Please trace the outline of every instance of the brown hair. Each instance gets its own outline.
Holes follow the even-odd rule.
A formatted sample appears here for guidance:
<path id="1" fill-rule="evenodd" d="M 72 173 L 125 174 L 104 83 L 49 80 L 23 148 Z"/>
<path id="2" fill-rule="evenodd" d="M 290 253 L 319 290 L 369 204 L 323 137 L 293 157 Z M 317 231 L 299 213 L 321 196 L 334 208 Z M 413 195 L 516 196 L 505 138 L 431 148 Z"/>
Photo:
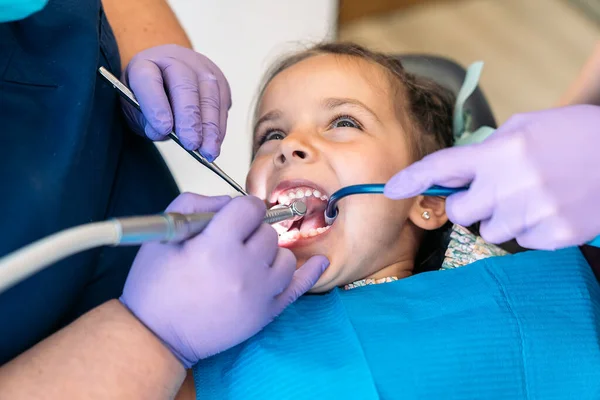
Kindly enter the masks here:
<path id="1" fill-rule="evenodd" d="M 324 43 L 310 48 L 282 59 L 269 70 L 259 92 L 254 118 L 257 118 L 258 105 L 268 85 L 273 78 L 286 69 L 304 60 L 317 55 L 328 54 L 356 57 L 372 62 L 382 67 L 386 72 L 394 89 L 394 96 L 401 95 L 401 100 L 393 99 L 394 103 L 405 106 L 397 106 L 400 120 L 410 121 L 405 128 L 409 132 L 414 156 L 417 160 L 440 149 L 453 146 L 454 138 L 452 131 L 452 122 L 455 97 L 452 92 L 431 80 L 417 76 L 405 70 L 399 58 L 382 53 L 371 51 L 354 43 Z"/>

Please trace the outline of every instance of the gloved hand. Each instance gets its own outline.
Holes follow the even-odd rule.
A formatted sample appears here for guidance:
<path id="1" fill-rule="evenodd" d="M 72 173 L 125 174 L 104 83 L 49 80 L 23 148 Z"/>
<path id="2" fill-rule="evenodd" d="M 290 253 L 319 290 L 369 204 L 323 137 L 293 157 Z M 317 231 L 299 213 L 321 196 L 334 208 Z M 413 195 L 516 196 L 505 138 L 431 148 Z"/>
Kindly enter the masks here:
<path id="1" fill-rule="evenodd" d="M 144 135 L 153 140 L 164 140 L 170 131 L 174 130 L 187 150 L 197 150 L 211 162 L 220 154 L 220 147 L 225 136 L 228 110 L 231 106 L 231 96 L 229 84 L 220 69 L 208 58 L 190 49 L 174 45 L 164 45 L 145 50 L 137 54 L 128 65 L 123 76 L 124 83 L 133 91 L 141 107 L 143 115 L 127 102 L 122 100 L 123 110 L 129 125 L 137 134 Z"/>
<path id="2" fill-rule="evenodd" d="M 0 23 L 15 21 L 23 19 L 38 11 L 42 10 L 47 4 L 48 0 L 0 0 Z"/>
<path id="3" fill-rule="evenodd" d="M 469 191 L 452 195 L 447 199 L 446 208 L 449 219 L 456 224 L 466 226 L 482 220 L 480 231 L 482 238 L 493 243 L 501 243 L 515 238 L 521 246 L 534 249 L 555 249 L 584 244 L 600 234 L 600 106 L 579 105 L 518 115 L 512 118 L 482 144 L 446 149 L 430 155 L 400 172 L 386 184 L 385 195 L 393 199 L 408 198 L 419 194 L 433 184 L 454 187 L 471 184 Z"/>
<path id="4" fill-rule="evenodd" d="M 170 205 L 167 211 L 183 213 L 204 212 L 218 212 L 202 233 L 180 245 L 153 243 L 143 245 L 134 262 L 120 300 L 126 307 L 165 343 L 187 369 L 202 359 L 232 347 L 257 333 L 300 296 L 313 286 L 329 263 L 325 257 L 315 256 L 296 271 L 296 258 L 289 250 L 278 247 L 278 235 L 272 227 L 261 222 L 266 212 L 263 202 L 254 197 L 242 197 L 232 200 L 228 197 L 206 197 L 190 194 L 182 194 Z"/>

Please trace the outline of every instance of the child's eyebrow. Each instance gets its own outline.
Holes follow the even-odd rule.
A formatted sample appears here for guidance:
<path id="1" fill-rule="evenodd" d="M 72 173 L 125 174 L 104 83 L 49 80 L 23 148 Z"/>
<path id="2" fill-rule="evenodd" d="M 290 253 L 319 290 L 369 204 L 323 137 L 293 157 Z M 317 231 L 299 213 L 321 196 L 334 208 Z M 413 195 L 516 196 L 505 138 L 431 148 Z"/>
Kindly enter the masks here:
<path id="1" fill-rule="evenodd" d="M 270 111 L 264 115 L 258 120 L 254 126 L 253 132 L 256 133 L 257 130 L 259 126 L 265 122 L 276 120 L 282 117 L 282 112 L 279 110 L 275 109 L 275 110 Z"/>
<path id="2" fill-rule="evenodd" d="M 375 112 L 371 110 L 368 106 L 358 100 L 350 98 L 327 98 L 322 101 L 322 106 L 328 109 L 334 109 L 345 105 L 349 105 L 362 108 L 373 116 L 377 121 L 381 122 Z"/>

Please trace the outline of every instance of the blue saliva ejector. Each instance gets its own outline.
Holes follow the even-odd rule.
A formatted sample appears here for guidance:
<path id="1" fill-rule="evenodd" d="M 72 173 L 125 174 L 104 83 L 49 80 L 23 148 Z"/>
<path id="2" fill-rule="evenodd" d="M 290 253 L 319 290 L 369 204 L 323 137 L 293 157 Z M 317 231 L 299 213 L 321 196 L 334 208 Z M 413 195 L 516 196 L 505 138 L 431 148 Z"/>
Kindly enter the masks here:
<path id="1" fill-rule="evenodd" d="M 385 184 L 361 184 L 344 187 L 335 192 L 330 197 L 325 212 L 325 221 L 328 225 L 332 225 L 338 214 L 337 203 L 343 198 L 351 195 L 366 194 L 383 194 L 384 190 Z M 467 187 L 451 188 L 439 186 L 432 186 L 424 192 L 420 194 L 426 196 L 446 197 L 455 193 L 469 189 Z"/>

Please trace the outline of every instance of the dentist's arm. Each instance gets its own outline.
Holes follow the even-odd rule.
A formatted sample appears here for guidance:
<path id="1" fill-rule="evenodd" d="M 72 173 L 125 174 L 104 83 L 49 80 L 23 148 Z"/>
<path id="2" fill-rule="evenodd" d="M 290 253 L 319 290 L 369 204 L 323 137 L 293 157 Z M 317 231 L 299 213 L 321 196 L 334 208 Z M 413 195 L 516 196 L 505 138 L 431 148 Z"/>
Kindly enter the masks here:
<path id="1" fill-rule="evenodd" d="M 560 100 L 560 105 L 591 104 L 596 105 L 600 105 L 600 41 L 596 46 L 591 56 L 586 62 L 575 80 L 570 86 Z"/>
<path id="2" fill-rule="evenodd" d="M 89 312 L 73 323 L 0 368 L 0 397 L 17 400 L 26 399 L 64 399 L 68 398 L 89 399 L 172 399 L 179 389 L 185 376 L 185 369 L 176 357 L 162 344 L 160 340 L 137 319 L 119 301 L 113 300 Z"/>
<path id="3" fill-rule="evenodd" d="M 116 38 L 123 67 L 127 65 L 136 54 L 148 48 L 166 44 L 174 44 L 189 48 L 193 47 L 190 41 L 175 15 L 166 0 L 102 0 L 103 7 Z"/>
<path id="4" fill-rule="evenodd" d="M 9 363 L 0 368 L 0 397 L 16 400 L 27 399 L 161 399 L 174 398 L 185 377 L 185 370 L 204 358 L 234 346 L 254 335 L 269 323 L 291 303 L 313 286 L 329 263 L 324 257 L 314 257 L 296 271 L 296 258 L 289 250 L 279 248 L 277 234 L 272 227 L 262 223 L 265 213 L 265 205 L 258 198 L 244 197 L 231 200 L 227 197 L 208 198 L 184 193 L 166 211 L 179 213 L 218 212 L 203 233 L 182 244 L 174 245 L 152 243 L 142 246 L 134 262 L 120 299 L 102 305 Z"/>

